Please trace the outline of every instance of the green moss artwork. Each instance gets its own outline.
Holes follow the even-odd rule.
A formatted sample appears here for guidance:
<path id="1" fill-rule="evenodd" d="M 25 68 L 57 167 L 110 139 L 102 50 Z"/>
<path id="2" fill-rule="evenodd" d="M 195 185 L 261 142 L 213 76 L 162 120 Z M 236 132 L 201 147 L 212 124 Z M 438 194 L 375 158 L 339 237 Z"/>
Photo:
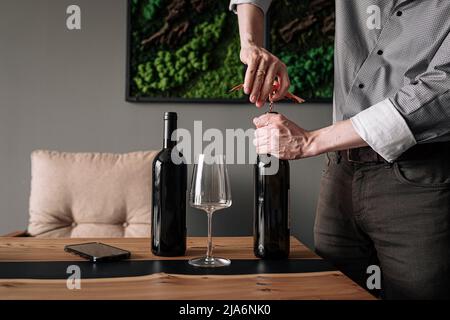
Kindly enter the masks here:
<path id="1" fill-rule="evenodd" d="M 132 101 L 206 101 L 242 102 L 247 100 L 241 91 L 229 94 L 229 88 L 243 82 L 244 68 L 239 58 L 239 36 L 236 16 L 228 10 L 229 0 L 128 0 L 129 21 L 128 34 L 128 61 L 127 100 Z M 334 0 L 274 0 L 269 15 L 268 32 L 269 48 L 287 64 L 292 84 L 290 91 L 310 100 L 328 98 L 332 97 L 333 46 L 334 20 L 332 16 L 334 8 L 328 4 Z"/>
<path id="2" fill-rule="evenodd" d="M 198 0 L 129 0 L 129 7 L 129 60 L 129 77 L 128 81 L 129 99 L 135 101 L 168 100 L 195 101 L 228 100 L 243 101 L 244 95 L 240 92 L 228 94 L 230 88 L 242 82 L 244 69 L 239 57 L 239 36 L 236 16 L 228 11 L 228 1 Z"/>
<path id="3" fill-rule="evenodd" d="M 287 65 L 291 83 L 290 91 L 309 101 L 313 100 L 331 100 L 333 95 L 333 74 L 335 14 L 334 0 L 274 0 L 269 11 L 269 50 L 278 57 Z"/>

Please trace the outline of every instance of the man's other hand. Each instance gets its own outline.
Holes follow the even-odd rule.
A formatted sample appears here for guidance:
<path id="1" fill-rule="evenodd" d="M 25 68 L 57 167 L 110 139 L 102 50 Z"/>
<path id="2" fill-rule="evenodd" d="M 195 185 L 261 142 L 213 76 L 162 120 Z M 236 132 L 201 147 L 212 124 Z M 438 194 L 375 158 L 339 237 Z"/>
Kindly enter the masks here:
<path id="1" fill-rule="evenodd" d="M 265 49 L 256 45 L 247 45 L 242 47 L 240 53 L 240 58 L 243 63 L 247 65 L 247 70 L 245 75 L 244 88 L 244 92 L 250 95 L 250 102 L 256 104 L 257 107 L 262 107 L 272 93 L 273 84 L 275 79 L 279 79 L 280 87 L 271 97 L 272 101 L 282 100 L 289 90 L 290 84 L 286 65 L 275 56 Z"/>
<path id="2" fill-rule="evenodd" d="M 298 126 L 281 114 L 272 114 L 268 113 L 254 119 L 253 121 L 257 129 L 255 132 L 255 138 L 253 142 L 256 147 L 257 154 L 271 154 L 282 160 L 290 160 L 310 157 L 316 155 L 311 147 L 311 136 L 309 132 Z"/>

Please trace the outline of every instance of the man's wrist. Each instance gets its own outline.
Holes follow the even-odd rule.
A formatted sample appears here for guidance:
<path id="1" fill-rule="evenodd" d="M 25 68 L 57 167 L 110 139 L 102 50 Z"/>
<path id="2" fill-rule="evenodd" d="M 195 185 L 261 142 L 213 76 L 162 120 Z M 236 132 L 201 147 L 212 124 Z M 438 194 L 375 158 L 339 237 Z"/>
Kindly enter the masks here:
<path id="1" fill-rule="evenodd" d="M 240 38 L 241 48 L 246 48 L 244 47 L 255 45 L 260 47 L 263 46 L 264 32 L 264 14 L 262 10 L 256 6 L 252 4 L 239 4 L 237 8 L 239 27 Z"/>
<path id="2" fill-rule="evenodd" d="M 301 152 L 301 156 L 302 158 L 313 157 L 321 154 L 325 152 L 324 145 L 321 141 L 322 141 L 323 129 L 318 129 L 320 130 L 309 131 L 305 132 L 305 143 Z"/>
<path id="3" fill-rule="evenodd" d="M 241 35 L 240 39 L 241 45 L 241 49 L 244 49 L 253 47 L 258 46 L 257 43 L 255 35 L 248 33 L 244 33 L 246 34 Z"/>
<path id="4" fill-rule="evenodd" d="M 303 158 L 315 156 L 329 152 L 349 149 L 367 146 L 367 144 L 358 134 L 355 130 L 350 120 L 344 120 L 327 127 L 305 133 L 305 137 L 306 137 L 301 156 Z"/>

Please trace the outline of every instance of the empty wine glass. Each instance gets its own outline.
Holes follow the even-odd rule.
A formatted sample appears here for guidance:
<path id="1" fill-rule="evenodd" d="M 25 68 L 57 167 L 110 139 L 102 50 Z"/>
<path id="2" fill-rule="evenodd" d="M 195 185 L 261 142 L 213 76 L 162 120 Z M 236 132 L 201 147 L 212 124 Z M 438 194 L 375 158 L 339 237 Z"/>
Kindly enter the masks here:
<path id="1" fill-rule="evenodd" d="M 224 155 L 208 156 L 201 153 L 198 158 L 198 162 L 194 166 L 190 194 L 190 205 L 195 208 L 203 210 L 207 213 L 208 219 L 208 237 L 207 252 L 205 257 L 193 258 L 188 263 L 197 267 L 220 267 L 230 265 L 231 261 L 227 259 L 218 257 L 213 257 L 212 254 L 213 247 L 212 242 L 212 216 L 215 211 L 230 207 L 232 203 L 231 193 L 228 175 Z"/>

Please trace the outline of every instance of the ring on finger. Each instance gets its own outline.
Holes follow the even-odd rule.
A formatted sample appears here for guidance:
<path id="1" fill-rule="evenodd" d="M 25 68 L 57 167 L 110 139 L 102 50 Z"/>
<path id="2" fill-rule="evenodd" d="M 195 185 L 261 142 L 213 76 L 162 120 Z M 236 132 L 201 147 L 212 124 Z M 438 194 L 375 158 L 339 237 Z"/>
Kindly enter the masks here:
<path id="1" fill-rule="evenodd" d="M 257 76 L 265 76 L 266 72 L 265 70 L 259 69 L 257 71 Z"/>

